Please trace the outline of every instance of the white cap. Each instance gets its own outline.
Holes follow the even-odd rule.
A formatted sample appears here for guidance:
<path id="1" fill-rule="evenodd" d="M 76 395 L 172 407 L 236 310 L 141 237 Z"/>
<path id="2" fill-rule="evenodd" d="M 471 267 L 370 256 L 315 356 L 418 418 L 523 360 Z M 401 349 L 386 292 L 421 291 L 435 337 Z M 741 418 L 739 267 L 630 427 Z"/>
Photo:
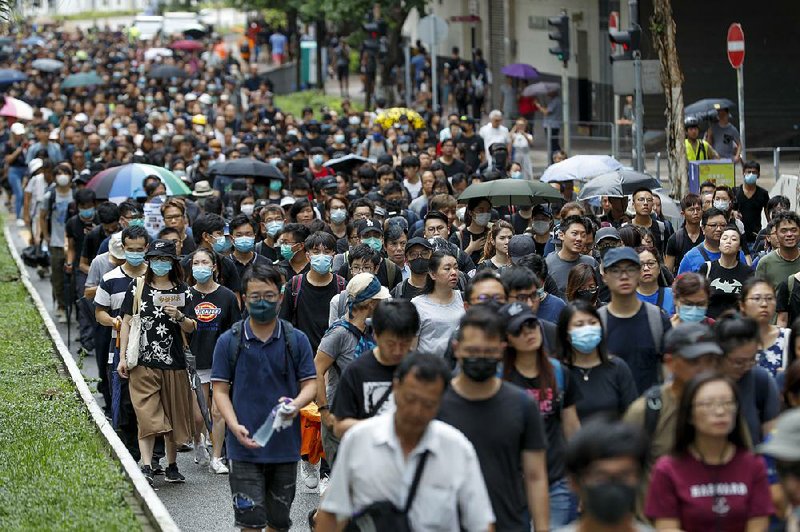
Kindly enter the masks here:
<path id="1" fill-rule="evenodd" d="M 109 133 L 109 131 L 105 124 L 101 124 L 98 128 L 97 133 L 102 137 L 106 137 Z"/>
<path id="2" fill-rule="evenodd" d="M 88 116 L 84 113 L 78 113 L 74 118 L 76 122 L 80 123 L 84 123 L 88 122 Z"/>
<path id="3" fill-rule="evenodd" d="M 212 99 L 210 95 L 209 95 L 205 93 L 198 98 L 199 102 L 204 105 L 209 105 L 212 103 Z"/>
<path id="4" fill-rule="evenodd" d="M 111 235 L 108 246 L 109 252 L 115 259 L 120 260 L 125 259 L 125 253 L 122 241 L 122 232 L 120 231 Z"/>
<path id="5" fill-rule="evenodd" d="M 291 205 L 293 205 L 296 201 L 294 197 L 290 196 L 284 196 L 280 201 L 280 205 L 281 207 L 285 207 Z"/>
<path id="6" fill-rule="evenodd" d="M 197 100 L 197 95 L 193 93 L 189 92 L 191 93 L 186 94 L 184 98 L 184 100 L 188 102 Z"/>
<path id="7" fill-rule="evenodd" d="M 51 140 L 55 141 L 59 140 L 60 131 L 57 127 L 56 129 L 52 130 L 49 135 L 49 140 Z"/>
<path id="8" fill-rule="evenodd" d="M 26 131 L 25 125 L 19 122 L 15 122 L 15 123 L 11 125 L 11 132 L 16 135 L 23 135 L 27 132 Z"/>
<path id="9" fill-rule="evenodd" d="M 163 137 L 159 134 L 156 134 L 152 136 L 152 140 L 154 143 L 163 141 Z"/>
<path id="10" fill-rule="evenodd" d="M 366 297 L 359 298 L 363 301 L 370 299 L 388 299 L 391 297 L 388 288 L 381 286 L 375 275 L 371 273 L 364 272 L 356 275 L 351 278 L 346 287 L 348 299 L 351 302 L 359 297 L 366 290 L 370 290 Z"/>
<path id="11" fill-rule="evenodd" d="M 28 168 L 31 175 L 35 175 L 44 165 L 42 158 L 33 158 L 28 164 Z"/>

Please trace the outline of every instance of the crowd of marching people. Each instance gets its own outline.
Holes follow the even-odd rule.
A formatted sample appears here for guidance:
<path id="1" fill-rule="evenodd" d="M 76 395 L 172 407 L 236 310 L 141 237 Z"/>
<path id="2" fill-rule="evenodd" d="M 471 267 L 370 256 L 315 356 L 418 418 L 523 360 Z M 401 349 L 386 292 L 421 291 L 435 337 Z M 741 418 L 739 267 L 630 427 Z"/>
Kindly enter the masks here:
<path id="1" fill-rule="evenodd" d="M 421 125 L 402 115 L 389 125 L 345 102 L 340 109 L 307 109 L 297 117 L 276 108 L 267 83 L 218 49 L 152 56 L 122 33 L 58 34 L 60 47 L 30 46 L 16 56 L 29 79 L 8 85 L 5 93 L 33 104 L 32 120 L 0 120 L 11 212 L 32 240 L 28 259 L 51 280 L 55 312 L 64 322 L 76 305 L 82 350 L 97 357 L 101 403 L 149 483 L 187 481 L 177 464 L 177 452 L 192 451 L 197 465 L 228 477 L 237 528 L 288 530 L 299 468 L 302 485 L 321 492 L 320 506 L 307 517 L 312 530 L 329 531 L 348 526 L 384 530 L 639 530 L 734 531 L 797 530 L 800 501 L 800 320 L 800 219 L 784 196 L 771 197 L 758 183 L 759 163 L 743 161 L 743 185 L 731 188 L 708 182 L 679 200 L 680 222 L 662 216 L 660 196 L 645 186 L 626 196 L 576 202 L 572 186 L 559 186 L 560 199 L 514 206 L 483 197 L 458 199 L 470 185 L 507 178 L 532 179 L 529 164 L 514 158 L 514 141 L 495 110 L 485 124 L 470 116 L 425 117 Z M 95 70 L 105 83 L 63 90 L 60 75 Z M 168 81 L 147 77 L 159 65 L 177 65 L 186 75 Z M 63 72 L 36 72 L 30 62 L 44 56 L 63 61 Z M 221 165 L 239 160 L 270 172 L 221 173 Z M 116 168 L 114 187 L 98 186 Z M 137 164 L 162 168 L 138 176 Z M 114 188 L 128 178 L 137 186 Z"/>

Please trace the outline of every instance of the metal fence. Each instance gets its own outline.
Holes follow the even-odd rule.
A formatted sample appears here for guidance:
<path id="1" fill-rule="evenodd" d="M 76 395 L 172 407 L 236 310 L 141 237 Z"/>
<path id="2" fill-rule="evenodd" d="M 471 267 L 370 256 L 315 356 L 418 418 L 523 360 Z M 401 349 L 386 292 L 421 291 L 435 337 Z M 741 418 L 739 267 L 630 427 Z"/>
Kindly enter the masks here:
<path id="1" fill-rule="evenodd" d="M 771 155 L 773 177 L 777 181 L 784 171 L 796 175 L 800 175 L 800 147 L 762 147 L 758 148 L 747 148 L 747 159 L 769 159 Z M 762 175 L 765 173 L 762 168 Z"/>

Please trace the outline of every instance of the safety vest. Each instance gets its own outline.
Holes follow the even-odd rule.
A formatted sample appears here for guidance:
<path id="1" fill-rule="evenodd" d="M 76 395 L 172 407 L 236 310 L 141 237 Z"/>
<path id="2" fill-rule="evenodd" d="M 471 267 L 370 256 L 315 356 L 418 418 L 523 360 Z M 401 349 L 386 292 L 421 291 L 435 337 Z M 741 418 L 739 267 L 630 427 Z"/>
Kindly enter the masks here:
<path id="1" fill-rule="evenodd" d="M 697 150 L 694 149 L 690 140 L 685 138 L 685 146 L 688 160 L 691 161 L 705 160 L 708 159 L 708 153 L 710 146 L 705 140 L 700 139 L 697 145 Z"/>

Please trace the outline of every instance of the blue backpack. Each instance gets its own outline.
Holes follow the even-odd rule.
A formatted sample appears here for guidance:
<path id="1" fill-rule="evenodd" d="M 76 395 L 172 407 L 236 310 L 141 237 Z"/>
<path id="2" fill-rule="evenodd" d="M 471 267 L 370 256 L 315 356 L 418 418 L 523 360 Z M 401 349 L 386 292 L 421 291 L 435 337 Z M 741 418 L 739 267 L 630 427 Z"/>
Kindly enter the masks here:
<path id="1" fill-rule="evenodd" d="M 326 334 L 332 330 L 338 327 L 344 328 L 357 338 L 357 344 L 354 351 L 354 358 L 357 359 L 364 353 L 374 349 L 377 345 L 371 334 L 365 334 L 357 327 L 345 319 L 339 319 L 332 324 L 326 332 Z M 341 375 L 341 370 L 334 361 L 333 367 L 338 374 Z"/>

